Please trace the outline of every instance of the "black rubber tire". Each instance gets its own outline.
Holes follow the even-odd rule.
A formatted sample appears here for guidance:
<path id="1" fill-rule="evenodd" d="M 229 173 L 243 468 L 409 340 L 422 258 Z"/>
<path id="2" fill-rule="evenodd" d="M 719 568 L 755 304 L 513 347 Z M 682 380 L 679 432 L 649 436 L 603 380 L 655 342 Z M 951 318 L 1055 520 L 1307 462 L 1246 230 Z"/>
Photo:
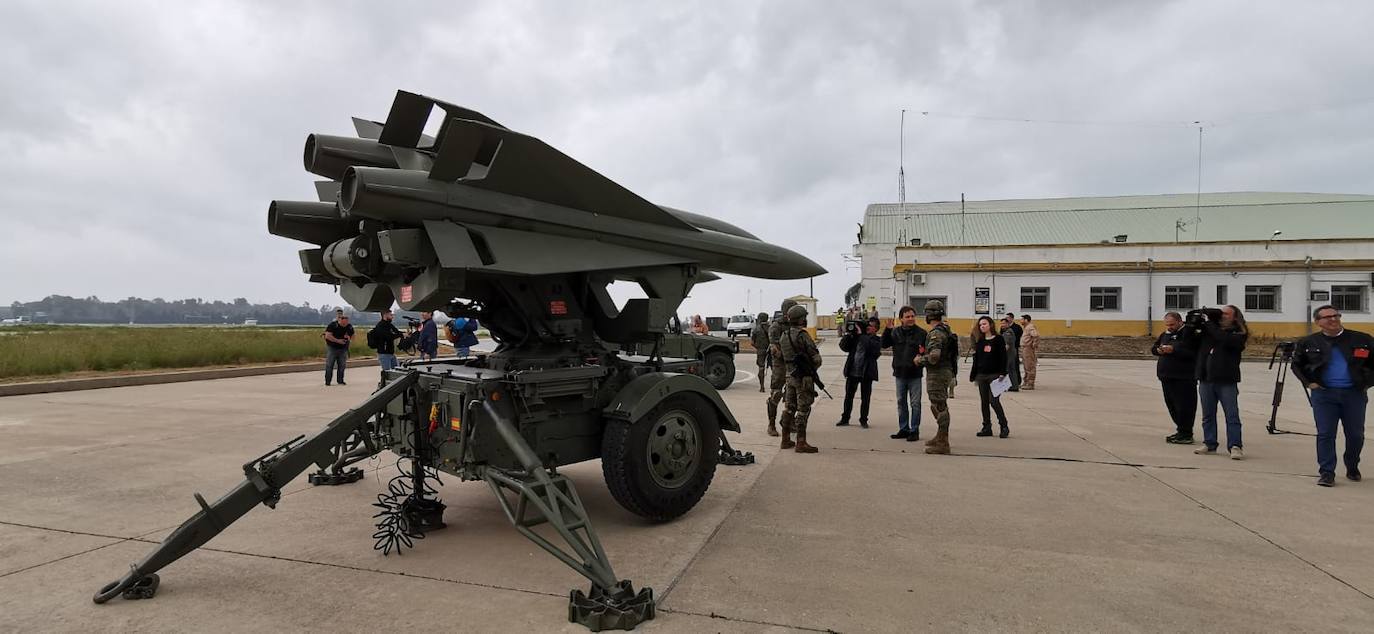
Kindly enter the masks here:
<path id="1" fill-rule="evenodd" d="M 691 510 L 701 499 L 712 482 L 719 454 L 720 433 L 717 411 L 699 395 L 690 393 L 678 393 L 669 397 L 636 421 L 609 420 L 603 433 L 602 446 L 602 460 L 603 476 L 612 495 L 621 506 L 632 513 L 653 521 L 673 520 Z M 654 424 L 676 409 L 696 424 L 697 437 L 701 440 L 701 455 L 694 472 L 681 486 L 671 489 L 660 486 L 649 472 L 647 445 Z"/>
<path id="2" fill-rule="evenodd" d="M 705 355 L 702 364 L 703 377 L 717 390 L 723 390 L 729 388 L 735 381 L 736 371 L 733 354 L 718 350 L 709 352 Z"/>

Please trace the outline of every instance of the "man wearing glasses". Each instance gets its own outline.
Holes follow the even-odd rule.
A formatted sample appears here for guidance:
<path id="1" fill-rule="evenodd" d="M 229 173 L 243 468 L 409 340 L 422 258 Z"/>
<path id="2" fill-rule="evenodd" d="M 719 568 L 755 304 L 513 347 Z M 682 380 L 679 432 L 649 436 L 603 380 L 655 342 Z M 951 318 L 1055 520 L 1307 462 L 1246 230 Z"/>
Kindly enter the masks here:
<path id="1" fill-rule="evenodd" d="M 1336 460 L 1335 437 L 1338 422 L 1343 426 L 1346 441 L 1344 457 L 1347 479 L 1360 482 L 1361 476 L 1358 466 L 1364 439 L 1365 418 L 1368 401 L 1366 390 L 1374 384 L 1374 362 L 1370 359 L 1374 350 L 1374 338 L 1367 334 L 1342 328 L 1340 311 L 1329 305 L 1324 305 L 1314 310 L 1313 317 L 1321 331 L 1308 336 L 1298 343 L 1291 365 L 1293 372 L 1311 391 L 1311 399 L 1317 431 L 1316 445 L 1319 470 L 1318 485 L 1328 487 L 1334 486 Z"/>

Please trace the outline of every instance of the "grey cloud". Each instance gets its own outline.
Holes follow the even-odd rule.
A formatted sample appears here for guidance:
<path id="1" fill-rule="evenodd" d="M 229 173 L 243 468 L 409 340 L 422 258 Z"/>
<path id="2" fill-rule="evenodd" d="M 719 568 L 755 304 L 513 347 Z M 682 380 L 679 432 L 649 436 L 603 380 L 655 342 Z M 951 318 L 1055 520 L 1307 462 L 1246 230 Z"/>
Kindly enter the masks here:
<path id="1" fill-rule="evenodd" d="M 763 1 L 695 6 L 601 2 L 337 3 L 10 3 L 0 35 L 0 175 L 0 215 L 22 243 L 0 252 L 0 271 L 26 271 L 0 277 L 0 301 L 36 299 L 49 293 L 339 302 L 328 287 L 308 284 L 296 271 L 295 244 L 265 234 L 264 213 L 268 200 L 312 198 L 311 178 L 300 166 L 301 145 L 308 132 L 348 133 L 350 115 L 383 118 L 396 88 L 412 90 L 463 103 L 548 142 L 654 201 L 724 218 L 814 258 L 832 271 L 815 282 L 823 310 L 831 310 L 857 275 L 843 261 L 866 203 L 895 200 L 898 111 L 907 107 L 908 199 L 998 198 L 1191 191 L 1195 184 L 1196 132 L 1188 127 L 1067 126 L 921 117 L 917 111 L 1111 121 L 1209 121 L 1204 188 L 1363 192 L 1374 146 L 1364 123 L 1374 111 L 1373 59 L 1364 29 L 1374 15 L 1367 4 L 1217 2 L 835 3 Z M 776 305 L 783 296 L 808 291 L 807 281 L 774 282 L 730 278 L 700 287 L 683 311 L 716 314 Z M 58 245 L 69 253 L 50 266 L 34 267 Z M 1363 102 L 1371 105 L 1310 112 L 1310 105 Z M 1287 109 L 1294 113 L 1237 118 L 1241 114 Z"/>

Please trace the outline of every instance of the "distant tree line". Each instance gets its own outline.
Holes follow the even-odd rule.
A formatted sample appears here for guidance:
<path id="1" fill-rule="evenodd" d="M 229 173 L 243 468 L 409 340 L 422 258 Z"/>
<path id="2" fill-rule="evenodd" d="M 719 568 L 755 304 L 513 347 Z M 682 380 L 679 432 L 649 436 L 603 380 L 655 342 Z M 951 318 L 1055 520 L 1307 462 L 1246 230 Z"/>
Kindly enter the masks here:
<path id="1" fill-rule="evenodd" d="M 317 325 L 333 321 L 335 307 L 327 304 L 314 308 L 307 302 L 298 306 L 283 302 L 272 304 L 255 304 L 242 297 L 228 302 L 193 298 L 168 301 L 161 298 L 149 300 L 133 297 L 113 302 L 103 301 L 97 297 L 76 298 L 58 295 L 53 295 L 34 302 L 13 302 L 10 307 L 11 317 L 29 317 L 34 323 L 185 324 L 242 324 L 251 318 L 261 324 L 290 324 Z M 365 325 L 376 323 L 379 314 L 358 312 L 347 306 L 342 306 L 354 324 Z"/>

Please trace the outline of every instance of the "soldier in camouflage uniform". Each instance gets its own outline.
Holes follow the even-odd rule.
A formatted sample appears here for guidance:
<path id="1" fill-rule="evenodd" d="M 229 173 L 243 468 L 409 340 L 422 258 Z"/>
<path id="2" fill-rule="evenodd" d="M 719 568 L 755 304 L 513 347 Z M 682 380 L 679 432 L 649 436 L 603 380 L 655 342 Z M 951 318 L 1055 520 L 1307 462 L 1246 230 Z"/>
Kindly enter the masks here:
<path id="1" fill-rule="evenodd" d="M 780 347 L 783 359 L 789 359 L 784 405 L 781 449 L 794 448 L 797 453 L 817 453 L 819 449 L 807 443 L 807 424 L 817 393 L 812 376 L 796 377 L 792 361 L 798 354 L 810 358 L 814 368 L 819 368 L 822 360 L 818 349 L 805 329 L 807 313 L 805 307 L 793 305 L 784 315 L 789 325 L 780 338 Z M 796 431 L 796 443 L 791 442 L 791 434 Z"/>
<path id="2" fill-rule="evenodd" d="M 765 388 L 767 369 L 771 355 L 769 347 L 768 331 L 769 321 L 767 314 L 760 312 L 750 333 L 750 340 L 755 350 L 756 356 L 757 374 L 760 393 L 767 393 Z"/>
<path id="3" fill-rule="evenodd" d="M 784 400 L 786 388 L 786 378 L 789 373 L 789 359 L 783 359 L 780 347 L 780 341 L 786 326 L 786 312 L 792 307 L 796 305 L 795 301 L 788 299 L 782 302 L 782 317 L 771 322 L 768 329 L 769 351 L 771 355 L 772 372 L 770 384 L 771 393 L 767 400 L 768 432 L 769 436 L 779 436 L 776 423 L 779 403 Z M 783 425 L 785 429 L 788 425 L 788 419 L 784 418 Z"/>
<path id="4" fill-rule="evenodd" d="M 957 340 L 943 320 L 945 316 L 945 306 L 940 300 L 929 300 L 924 308 L 927 323 L 931 325 L 927 339 L 926 353 L 916 358 L 916 364 L 926 368 L 927 393 L 932 413 L 936 418 L 938 429 L 937 434 L 927 442 L 926 454 L 948 454 L 950 450 L 948 440 L 950 417 L 947 401 L 949 390 L 954 380 L 954 363 L 957 359 L 958 351 Z"/>

